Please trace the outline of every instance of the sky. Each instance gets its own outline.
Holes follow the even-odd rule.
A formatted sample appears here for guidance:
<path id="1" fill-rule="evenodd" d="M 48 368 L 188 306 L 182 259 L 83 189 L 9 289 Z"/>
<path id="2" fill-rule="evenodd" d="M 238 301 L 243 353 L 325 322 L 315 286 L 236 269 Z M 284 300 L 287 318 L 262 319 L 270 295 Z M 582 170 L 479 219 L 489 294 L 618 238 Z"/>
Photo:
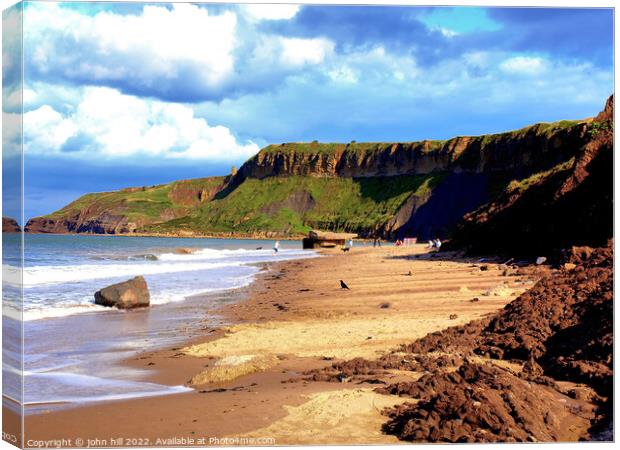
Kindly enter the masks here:
<path id="1" fill-rule="evenodd" d="M 168 182 L 177 179 L 226 174 L 269 143 L 317 140 L 321 142 L 408 141 L 501 132 L 537 122 L 590 117 L 598 113 L 613 90 L 613 10 L 605 9 L 355 6 L 90 3 L 27 3 L 24 12 L 24 84 L 23 88 L 26 218 L 53 212 L 84 193 Z M 16 72 L 9 63 L 12 49 L 3 47 L 3 117 L 8 122 L 17 120 L 21 105 Z M 4 137 L 5 159 L 19 139 L 15 135 Z"/>

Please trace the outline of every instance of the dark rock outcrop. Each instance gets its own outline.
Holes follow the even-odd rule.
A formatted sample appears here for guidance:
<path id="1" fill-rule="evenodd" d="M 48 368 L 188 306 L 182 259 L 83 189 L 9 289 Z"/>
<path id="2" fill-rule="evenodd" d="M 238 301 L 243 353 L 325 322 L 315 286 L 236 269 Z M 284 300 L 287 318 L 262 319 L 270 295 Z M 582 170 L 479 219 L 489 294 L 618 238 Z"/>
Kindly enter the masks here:
<path id="1" fill-rule="evenodd" d="M 21 232 L 21 228 L 15 219 L 8 217 L 3 217 L 2 220 L 2 232 L 5 233 L 17 233 Z"/>
<path id="2" fill-rule="evenodd" d="M 150 295 L 147 284 L 141 275 L 130 280 L 109 286 L 98 291 L 94 295 L 96 304 L 109 307 L 115 307 L 121 309 L 130 309 L 149 306 L 150 302 Z"/>
<path id="3" fill-rule="evenodd" d="M 604 110 L 588 124 L 587 134 L 590 138 L 576 153 L 573 160 L 547 173 L 542 173 L 506 190 L 497 198 L 477 210 L 466 215 L 454 233 L 452 244 L 453 248 L 465 248 L 473 253 L 485 253 L 535 256 L 552 253 L 574 245 L 602 246 L 613 234 L 613 95 L 607 102 Z"/>

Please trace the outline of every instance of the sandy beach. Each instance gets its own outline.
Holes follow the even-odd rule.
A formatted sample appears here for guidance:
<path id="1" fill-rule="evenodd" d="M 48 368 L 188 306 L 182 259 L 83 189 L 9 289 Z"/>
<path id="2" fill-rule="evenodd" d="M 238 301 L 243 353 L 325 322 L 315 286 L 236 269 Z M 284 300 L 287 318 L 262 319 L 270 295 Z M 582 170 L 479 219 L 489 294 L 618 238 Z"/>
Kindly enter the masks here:
<path id="1" fill-rule="evenodd" d="M 223 314 L 232 325 L 220 329 L 206 328 L 200 337 L 173 348 L 141 354 L 125 362 L 128 366 L 152 370 L 151 380 L 163 384 L 192 386 L 194 391 L 182 394 L 109 402 L 27 416 L 25 420 L 26 444 L 39 440 L 68 439 L 73 446 L 198 445 L 252 444 L 397 443 L 396 437 L 381 434 L 382 408 L 405 402 L 401 397 L 375 393 L 371 384 L 311 382 L 300 380 L 302 372 L 327 366 L 335 361 L 360 357 L 374 360 L 400 345 L 451 326 L 463 324 L 497 311 L 533 285 L 537 275 L 506 276 L 499 261 L 479 263 L 477 259 L 464 259 L 449 253 L 428 254 L 424 244 L 405 247 L 358 247 L 346 255 L 337 250 L 325 250 L 320 258 L 268 264 L 250 287 L 236 292 L 241 301 L 216 309 L 205 308 L 205 315 Z M 389 376 L 395 381 L 421 375 L 395 371 Z M 341 278 L 351 290 L 340 289 Z"/>

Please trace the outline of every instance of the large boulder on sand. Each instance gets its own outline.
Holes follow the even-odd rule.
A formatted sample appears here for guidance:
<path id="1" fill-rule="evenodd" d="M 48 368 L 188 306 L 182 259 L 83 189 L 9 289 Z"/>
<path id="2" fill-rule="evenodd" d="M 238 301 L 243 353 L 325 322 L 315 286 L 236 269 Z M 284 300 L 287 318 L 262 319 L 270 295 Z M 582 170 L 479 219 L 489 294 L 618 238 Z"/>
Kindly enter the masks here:
<path id="1" fill-rule="evenodd" d="M 150 302 L 150 294 L 145 280 L 142 276 L 138 276 L 130 280 L 111 285 L 100 290 L 95 293 L 95 303 L 102 306 L 112 307 L 116 307 L 120 309 L 129 309 L 149 306 Z"/>

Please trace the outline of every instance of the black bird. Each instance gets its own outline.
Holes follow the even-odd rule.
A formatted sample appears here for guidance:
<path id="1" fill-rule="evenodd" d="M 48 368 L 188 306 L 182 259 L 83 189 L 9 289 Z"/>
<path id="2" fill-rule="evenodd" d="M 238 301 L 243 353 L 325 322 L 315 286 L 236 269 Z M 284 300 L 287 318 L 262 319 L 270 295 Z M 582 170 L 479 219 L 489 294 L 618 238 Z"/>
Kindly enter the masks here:
<path id="1" fill-rule="evenodd" d="M 340 280 L 341 289 L 345 289 L 350 290 L 350 289 L 343 280 Z"/>
<path id="2" fill-rule="evenodd" d="M 256 250 L 262 250 L 263 247 L 261 246 L 262 247 L 257 247 Z"/>

